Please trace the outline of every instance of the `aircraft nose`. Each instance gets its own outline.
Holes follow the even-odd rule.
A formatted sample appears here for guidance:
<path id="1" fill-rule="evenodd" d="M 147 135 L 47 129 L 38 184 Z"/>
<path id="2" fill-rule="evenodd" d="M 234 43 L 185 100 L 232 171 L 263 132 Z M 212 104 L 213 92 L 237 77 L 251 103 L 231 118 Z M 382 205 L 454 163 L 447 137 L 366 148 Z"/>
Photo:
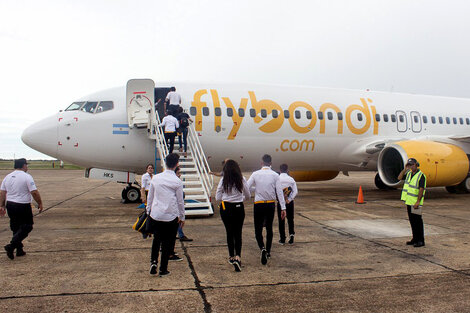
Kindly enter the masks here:
<path id="1" fill-rule="evenodd" d="M 57 117 L 58 116 L 54 115 L 35 123 L 24 130 L 21 137 L 22 141 L 27 145 L 32 148 L 38 151 L 53 157 L 58 157 L 58 133 L 57 135 L 58 127 Z"/>

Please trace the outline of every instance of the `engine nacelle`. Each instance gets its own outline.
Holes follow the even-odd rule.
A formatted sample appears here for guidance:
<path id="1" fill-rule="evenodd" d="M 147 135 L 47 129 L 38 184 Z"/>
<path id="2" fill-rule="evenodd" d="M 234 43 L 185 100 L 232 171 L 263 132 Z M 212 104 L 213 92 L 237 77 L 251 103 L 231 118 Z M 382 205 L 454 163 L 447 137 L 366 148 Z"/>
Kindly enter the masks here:
<path id="1" fill-rule="evenodd" d="M 469 169 L 469 159 L 464 151 L 459 147 L 454 145 L 430 141 L 425 141 L 409 140 L 394 143 L 386 146 L 381 152 L 378 158 L 378 169 L 380 177 L 385 184 L 391 187 L 395 187 L 401 184 L 397 177 L 404 167 L 406 161 L 410 158 L 415 158 L 420 164 L 420 170 L 426 175 L 428 187 L 439 186 L 452 186 L 458 184 L 467 177 Z"/>
<path id="2" fill-rule="evenodd" d="M 294 178 L 296 182 L 309 181 L 324 181 L 333 179 L 337 176 L 339 172 L 337 171 L 289 171 L 289 175 L 293 177 Z"/>

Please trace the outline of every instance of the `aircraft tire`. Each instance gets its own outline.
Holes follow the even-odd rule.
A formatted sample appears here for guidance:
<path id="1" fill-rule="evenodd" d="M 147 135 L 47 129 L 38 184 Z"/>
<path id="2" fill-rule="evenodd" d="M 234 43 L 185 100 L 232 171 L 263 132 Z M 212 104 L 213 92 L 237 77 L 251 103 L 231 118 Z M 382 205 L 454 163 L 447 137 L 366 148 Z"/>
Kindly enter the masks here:
<path id="1" fill-rule="evenodd" d="M 470 176 L 467 176 L 461 183 L 456 186 L 455 185 L 456 191 L 456 193 L 461 194 L 465 194 L 470 192 Z"/>
<path id="2" fill-rule="evenodd" d="M 141 196 L 140 191 L 137 187 L 131 186 L 127 186 L 129 187 L 124 188 L 122 192 L 122 199 L 123 199 L 125 203 L 140 203 L 141 201 Z"/>
<path id="3" fill-rule="evenodd" d="M 445 188 L 447 191 L 448 192 L 452 194 L 453 194 L 457 193 L 457 189 L 456 186 L 446 186 Z"/>

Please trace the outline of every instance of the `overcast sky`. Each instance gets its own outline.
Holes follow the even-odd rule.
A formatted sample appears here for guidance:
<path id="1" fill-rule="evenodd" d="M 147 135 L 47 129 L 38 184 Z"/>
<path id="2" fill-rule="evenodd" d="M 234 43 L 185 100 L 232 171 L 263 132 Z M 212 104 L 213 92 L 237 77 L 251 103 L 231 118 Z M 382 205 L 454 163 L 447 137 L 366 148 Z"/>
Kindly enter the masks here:
<path id="1" fill-rule="evenodd" d="M 195 1 L 83 0 L 78 1 L 26 0 L 1 0 L 0 5 L 0 158 L 26 157 L 41 158 L 45 156 L 25 146 L 20 139 L 23 129 L 37 120 L 55 113 L 80 97 L 106 88 L 125 85 L 128 79 L 149 77 L 157 81 L 249 82 L 365 89 L 470 98 L 470 17 L 470 1 L 396 0 L 261 1 L 251 0 L 224 1 L 202 0 Z"/>

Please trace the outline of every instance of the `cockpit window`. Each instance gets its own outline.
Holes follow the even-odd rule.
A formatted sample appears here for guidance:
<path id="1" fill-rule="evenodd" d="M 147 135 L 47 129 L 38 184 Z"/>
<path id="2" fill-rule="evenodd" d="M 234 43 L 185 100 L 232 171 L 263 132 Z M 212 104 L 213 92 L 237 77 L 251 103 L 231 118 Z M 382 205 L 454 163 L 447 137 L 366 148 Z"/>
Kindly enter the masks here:
<path id="1" fill-rule="evenodd" d="M 86 104 L 81 108 L 81 112 L 82 111 L 89 113 L 94 113 L 94 111 L 98 103 L 99 102 L 86 102 Z"/>
<path id="2" fill-rule="evenodd" d="M 95 113 L 98 113 L 111 110 L 113 109 L 113 102 L 111 101 L 101 101 L 97 107 Z"/>
<path id="3" fill-rule="evenodd" d="M 85 102 L 73 102 L 70 106 L 65 109 L 65 111 L 70 111 L 79 110 Z"/>

